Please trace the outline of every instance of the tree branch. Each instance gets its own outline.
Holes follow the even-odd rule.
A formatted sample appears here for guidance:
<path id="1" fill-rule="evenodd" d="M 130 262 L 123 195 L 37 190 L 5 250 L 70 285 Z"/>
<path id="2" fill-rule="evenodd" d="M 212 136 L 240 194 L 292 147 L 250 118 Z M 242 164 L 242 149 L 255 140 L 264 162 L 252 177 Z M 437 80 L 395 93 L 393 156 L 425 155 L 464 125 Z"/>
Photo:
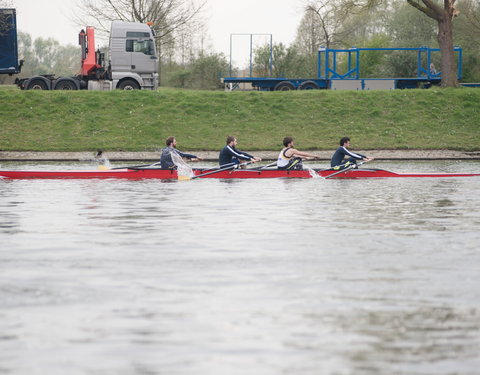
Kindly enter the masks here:
<path id="1" fill-rule="evenodd" d="M 422 0 L 425 5 L 425 6 L 420 5 L 420 3 L 416 0 L 407 0 L 408 4 L 412 6 L 425 14 L 429 17 L 438 21 L 440 20 L 443 15 L 443 10 L 435 4 L 433 3 L 429 0 Z M 438 9 L 434 10 L 433 6 Z M 437 10 L 441 11 L 439 12 L 435 11 Z"/>

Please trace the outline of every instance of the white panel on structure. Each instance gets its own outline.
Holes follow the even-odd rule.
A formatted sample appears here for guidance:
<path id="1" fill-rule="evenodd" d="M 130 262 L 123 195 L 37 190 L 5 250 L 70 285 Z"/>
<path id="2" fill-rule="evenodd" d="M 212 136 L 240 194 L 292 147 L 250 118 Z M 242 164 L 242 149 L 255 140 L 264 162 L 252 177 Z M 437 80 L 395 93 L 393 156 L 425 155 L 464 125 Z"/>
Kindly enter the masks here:
<path id="1" fill-rule="evenodd" d="M 334 90 L 362 90 L 362 81 L 360 80 L 331 80 L 331 89 Z"/>
<path id="2" fill-rule="evenodd" d="M 364 89 L 367 90 L 391 90 L 395 89 L 395 80 L 364 80 Z"/>
<path id="3" fill-rule="evenodd" d="M 102 81 L 103 80 L 97 81 L 90 80 L 89 82 L 88 80 L 88 90 L 103 91 L 107 91 L 112 90 L 112 81 L 106 81 L 108 80 Z"/>

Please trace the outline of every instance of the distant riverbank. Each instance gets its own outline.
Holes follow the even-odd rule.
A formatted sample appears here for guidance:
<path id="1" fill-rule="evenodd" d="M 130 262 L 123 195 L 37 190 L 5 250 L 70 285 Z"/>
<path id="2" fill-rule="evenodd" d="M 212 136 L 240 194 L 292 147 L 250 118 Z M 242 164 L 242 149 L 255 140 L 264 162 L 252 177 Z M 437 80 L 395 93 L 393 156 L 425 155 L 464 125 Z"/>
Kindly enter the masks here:
<path id="1" fill-rule="evenodd" d="M 156 91 L 123 91 L 101 92 L 77 91 L 24 91 L 0 87 L 0 151 L 76 152 L 102 150 L 112 155 L 116 152 L 137 152 L 150 155 L 163 147 L 168 136 L 176 136 L 179 149 L 196 153 L 217 152 L 224 146 L 227 134 L 238 137 L 238 148 L 242 150 L 279 152 L 284 136 L 293 136 L 299 149 L 326 152 L 328 159 L 342 136 L 349 136 L 352 140 L 352 148 L 356 150 L 394 150 L 405 151 L 407 156 L 418 153 L 410 150 L 435 150 L 480 151 L 480 90 L 471 88 L 414 90 L 354 91 L 315 90 L 280 92 L 234 92 L 163 89 Z"/>
<path id="2" fill-rule="evenodd" d="M 466 160 L 480 160 L 480 151 L 475 151 L 471 152 L 465 151 L 441 150 L 357 150 L 358 152 L 366 154 L 373 157 L 378 160 Z M 33 152 L 11 151 L 0 151 L 0 161 L 84 161 L 93 160 L 95 156 L 95 152 Z M 159 160 L 159 152 L 104 152 L 104 156 L 111 161 L 155 161 Z M 204 159 L 206 161 L 218 161 L 218 151 L 189 151 Z M 275 160 L 278 155 L 278 151 L 249 151 L 253 154 L 260 157 L 264 160 Z M 311 151 L 318 155 L 323 160 L 329 160 L 334 151 L 318 151 Z"/>

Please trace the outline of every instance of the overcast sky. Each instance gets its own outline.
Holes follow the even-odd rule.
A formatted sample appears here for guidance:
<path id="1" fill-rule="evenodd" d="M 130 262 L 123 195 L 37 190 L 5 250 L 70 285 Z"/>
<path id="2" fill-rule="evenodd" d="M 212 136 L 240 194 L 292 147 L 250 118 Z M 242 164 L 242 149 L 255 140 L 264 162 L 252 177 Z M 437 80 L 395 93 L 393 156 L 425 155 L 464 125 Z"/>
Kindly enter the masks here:
<path id="1" fill-rule="evenodd" d="M 282 42 L 288 45 L 294 40 L 296 31 L 302 16 L 302 0 L 208 0 L 207 6 L 203 13 L 203 17 L 206 21 L 211 44 L 215 52 L 223 52 L 228 57 L 230 53 L 230 33 L 260 33 L 273 34 L 273 42 Z M 63 44 L 76 44 L 79 28 L 71 20 L 71 14 L 79 0 L 10 0 L 17 10 L 17 21 L 19 30 L 30 33 L 33 38 L 42 37 L 53 37 Z M 248 54 L 249 38 L 238 36 L 233 39 L 233 53 Z M 263 42 L 262 37 L 258 37 L 254 44 Z"/>

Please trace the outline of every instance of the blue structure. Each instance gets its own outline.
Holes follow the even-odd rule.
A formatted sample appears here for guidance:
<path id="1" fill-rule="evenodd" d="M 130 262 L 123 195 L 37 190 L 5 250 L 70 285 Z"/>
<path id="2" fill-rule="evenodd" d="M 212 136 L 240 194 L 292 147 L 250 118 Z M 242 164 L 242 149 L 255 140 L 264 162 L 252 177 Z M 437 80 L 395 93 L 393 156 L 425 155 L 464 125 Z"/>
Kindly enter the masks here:
<path id="1" fill-rule="evenodd" d="M 18 62 L 17 30 L 16 17 L 16 9 L 0 9 L 0 74 L 16 74 L 20 72 L 23 61 Z"/>
<path id="2" fill-rule="evenodd" d="M 417 48 L 367 48 L 331 49 L 321 47 L 318 52 L 317 65 L 317 77 L 307 79 L 293 78 L 252 77 L 252 69 L 250 65 L 250 77 L 226 77 L 221 80 L 232 90 L 241 83 L 249 83 L 255 88 L 260 90 L 275 91 L 319 89 L 340 89 L 360 90 L 389 89 L 426 88 L 441 82 L 441 73 L 433 69 L 432 62 L 432 53 L 441 51 L 436 48 L 421 47 Z M 367 78 L 361 77 L 360 70 L 362 53 L 373 51 L 409 51 L 416 54 L 417 63 L 416 76 L 409 78 Z M 457 79 L 462 79 L 462 49 L 458 47 L 453 47 L 457 57 Z M 340 72 L 339 63 L 339 56 L 346 56 L 347 72 Z"/>

